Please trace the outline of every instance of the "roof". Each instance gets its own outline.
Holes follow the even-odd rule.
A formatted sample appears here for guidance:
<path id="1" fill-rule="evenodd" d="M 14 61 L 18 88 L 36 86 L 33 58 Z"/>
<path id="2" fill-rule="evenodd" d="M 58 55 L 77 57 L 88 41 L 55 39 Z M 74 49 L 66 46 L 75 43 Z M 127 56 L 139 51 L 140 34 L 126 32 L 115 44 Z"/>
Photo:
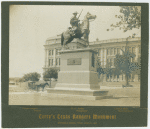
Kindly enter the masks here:
<path id="1" fill-rule="evenodd" d="M 101 44 L 108 43 L 117 42 L 115 43 L 119 42 L 118 43 L 122 42 L 133 41 L 137 41 L 141 40 L 141 37 L 136 37 L 134 38 L 122 38 L 112 39 L 104 40 L 100 40 L 88 43 L 90 44 L 88 45 Z"/>
<path id="2" fill-rule="evenodd" d="M 61 38 L 61 34 L 53 37 L 46 38 L 48 39 L 47 40 L 60 39 Z"/>

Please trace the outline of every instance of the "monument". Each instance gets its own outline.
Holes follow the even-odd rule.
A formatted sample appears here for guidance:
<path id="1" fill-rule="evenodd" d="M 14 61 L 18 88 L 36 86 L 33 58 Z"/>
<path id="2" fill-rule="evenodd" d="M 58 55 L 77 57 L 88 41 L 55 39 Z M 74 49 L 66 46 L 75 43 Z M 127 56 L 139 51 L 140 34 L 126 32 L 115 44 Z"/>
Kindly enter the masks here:
<path id="1" fill-rule="evenodd" d="M 60 70 L 58 73 L 58 82 L 55 87 L 56 88 L 48 88 L 47 91 L 50 95 L 55 95 L 58 97 L 68 97 L 83 99 L 89 99 L 94 100 L 101 99 L 106 97 L 107 91 L 102 91 L 100 90 L 100 86 L 98 83 L 98 77 L 96 65 L 97 56 L 97 52 L 88 47 L 89 45 L 88 37 L 89 35 L 89 25 L 90 19 L 95 19 L 97 15 L 92 15 L 88 12 L 84 18 L 82 23 L 80 25 L 78 18 L 76 18 L 77 12 L 75 12 L 73 17 L 70 21 L 72 27 L 69 27 L 66 31 L 62 33 L 61 38 L 62 50 L 60 51 L 59 52 L 61 56 L 61 61 Z"/>

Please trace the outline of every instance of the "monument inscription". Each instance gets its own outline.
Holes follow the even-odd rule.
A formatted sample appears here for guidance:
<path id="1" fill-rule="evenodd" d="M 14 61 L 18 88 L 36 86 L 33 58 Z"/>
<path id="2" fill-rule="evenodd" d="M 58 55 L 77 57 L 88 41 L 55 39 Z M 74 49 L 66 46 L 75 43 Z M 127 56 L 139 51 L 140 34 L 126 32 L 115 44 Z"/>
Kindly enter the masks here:
<path id="1" fill-rule="evenodd" d="M 81 65 L 81 60 L 83 59 L 79 58 L 69 58 L 71 59 L 67 59 L 67 65 Z"/>

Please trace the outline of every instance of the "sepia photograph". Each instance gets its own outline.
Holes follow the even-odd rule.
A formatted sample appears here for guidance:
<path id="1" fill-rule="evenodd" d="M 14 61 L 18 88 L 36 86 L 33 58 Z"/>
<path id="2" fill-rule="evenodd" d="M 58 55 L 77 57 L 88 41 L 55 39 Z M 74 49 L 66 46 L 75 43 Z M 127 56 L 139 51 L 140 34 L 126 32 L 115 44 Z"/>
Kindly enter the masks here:
<path id="1" fill-rule="evenodd" d="M 2 2 L 2 93 L 2 128 L 30 128 L 53 127 L 147 127 L 148 77 L 148 3 L 127 3 L 73 2 Z"/>
<path id="2" fill-rule="evenodd" d="M 49 5 L 10 5 L 9 12 L 9 94 L 9 105 L 63 105 L 86 106 L 140 106 L 140 93 L 141 49 L 141 6 L 97 6 Z"/>

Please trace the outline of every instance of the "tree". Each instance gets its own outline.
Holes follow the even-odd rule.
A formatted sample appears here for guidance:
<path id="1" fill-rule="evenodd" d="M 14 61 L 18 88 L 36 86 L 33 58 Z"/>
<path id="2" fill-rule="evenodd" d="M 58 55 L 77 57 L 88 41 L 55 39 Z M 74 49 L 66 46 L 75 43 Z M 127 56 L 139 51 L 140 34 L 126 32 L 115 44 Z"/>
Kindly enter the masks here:
<path id="1" fill-rule="evenodd" d="M 44 81 L 48 81 L 50 78 L 50 88 L 51 86 L 51 78 L 57 79 L 58 77 L 58 70 L 54 68 L 51 68 L 49 69 L 43 73 L 43 77 Z"/>
<path id="2" fill-rule="evenodd" d="M 124 31 L 125 32 L 129 31 L 127 30 L 132 30 L 134 28 L 139 29 L 141 26 L 141 7 L 139 6 L 121 6 L 120 9 L 120 13 L 122 14 L 118 15 L 115 15 L 115 17 L 119 19 L 119 22 L 116 22 L 116 24 L 111 24 L 110 26 L 112 27 L 111 30 L 114 30 L 114 28 L 119 28 L 119 29 Z M 110 29 L 107 29 L 108 32 Z M 134 36 L 135 36 L 135 34 L 131 35 Z"/>
<path id="3" fill-rule="evenodd" d="M 137 68 L 138 69 L 136 69 L 131 73 L 134 75 L 139 75 L 140 77 L 141 73 L 141 57 L 138 57 L 137 62 L 134 62 Z"/>
<path id="4" fill-rule="evenodd" d="M 46 81 L 47 78 L 53 78 L 57 79 L 58 77 L 58 73 L 57 69 L 53 68 L 51 68 L 49 69 L 43 73 L 43 79 Z"/>
<path id="5" fill-rule="evenodd" d="M 105 67 L 104 72 L 107 76 L 107 78 L 112 76 L 114 74 L 113 69 L 112 67 L 111 69 L 112 63 L 107 61 L 106 64 L 106 69 Z"/>
<path id="6" fill-rule="evenodd" d="M 125 84 L 126 88 L 128 86 L 132 86 L 130 85 L 129 85 L 129 81 L 128 81 L 130 76 L 132 72 L 137 70 L 141 68 L 136 64 L 138 63 L 134 62 L 131 62 L 131 58 L 134 58 L 135 56 L 135 54 L 130 52 L 128 47 L 125 47 L 125 51 L 124 51 L 121 49 L 123 53 L 122 55 L 117 54 L 115 60 L 115 67 L 116 71 L 120 71 L 121 73 L 125 74 Z"/>
<path id="7" fill-rule="evenodd" d="M 20 82 L 24 82 L 23 76 L 21 79 L 20 77 L 18 81 Z"/>
<path id="8" fill-rule="evenodd" d="M 29 73 L 24 75 L 23 77 L 24 81 L 39 81 L 39 80 L 41 76 L 39 73 L 35 72 L 31 73 Z"/>
<path id="9" fill-rule="evenodd" d="M 106 65 L 106 67 L 104 68 L 102 68 L 100 60 L 97 60 L 97 71 L 99 76 L 102 74 L 106 74 L 107 77 L 112 77 L 110 76 L 118 74 L 117 72 L 116 74 L 117 70 L 116 72 L 114 68 L 111 68 L 112 64 L 112 62 L 108 62 L 107 60 Z"/>

